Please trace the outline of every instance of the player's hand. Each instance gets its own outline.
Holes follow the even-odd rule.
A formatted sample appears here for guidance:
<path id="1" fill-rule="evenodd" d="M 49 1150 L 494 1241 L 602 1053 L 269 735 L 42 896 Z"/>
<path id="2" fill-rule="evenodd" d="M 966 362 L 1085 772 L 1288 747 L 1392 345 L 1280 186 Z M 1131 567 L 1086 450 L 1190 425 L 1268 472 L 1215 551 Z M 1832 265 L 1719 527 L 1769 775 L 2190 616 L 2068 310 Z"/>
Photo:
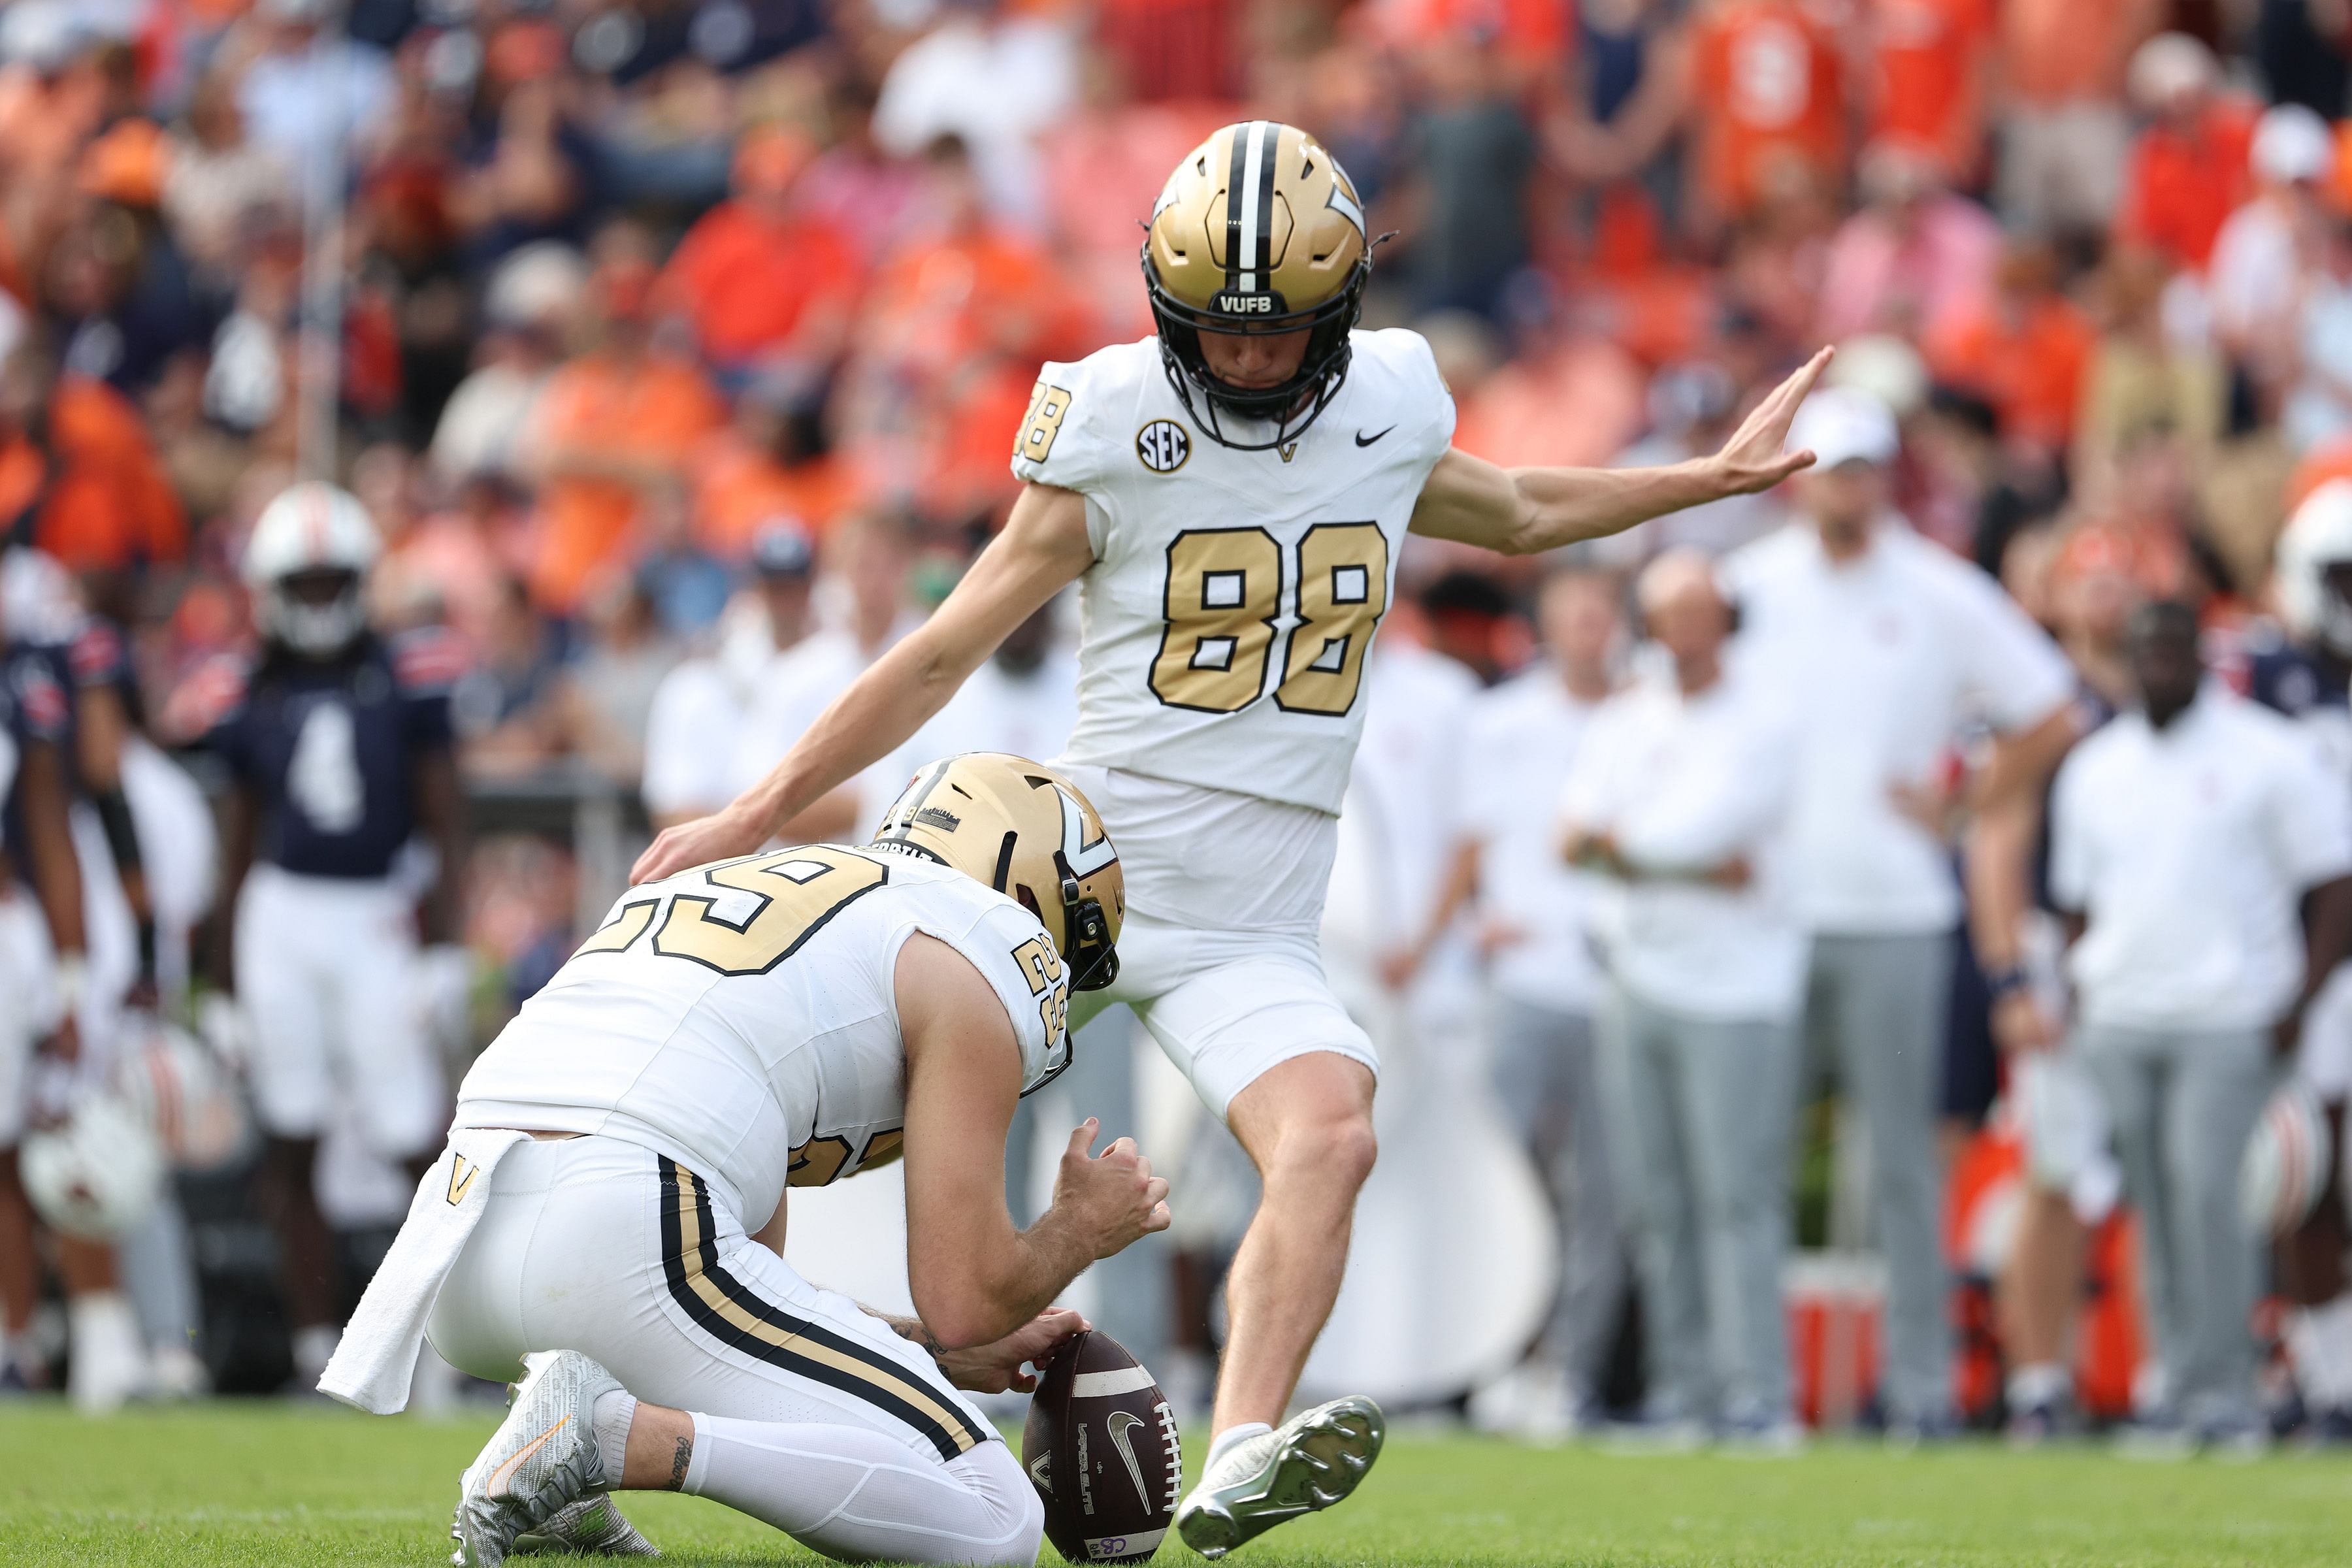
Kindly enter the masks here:
<path id="1" fill-rule="evenodd" d="M 1727 496 L 1753 493 L 1771 489 L 1816 460 L 1811 449 L 1790 453 L 1783 451 L 1795 414 L 1833 356 L 1833 348 L 1824 347 L 1761 401 L 1710 461 L 1718 495 Z"/>
<path id="2" fill-rule="evenodd" d="M 1708 886 L 1727 890 L 1738 891 L 1746 889 L 1754 881 L 1754 869 L 1748 858 L 1742 855 L 1735 855 L 1707 871 L 1702 879 Z"/>
<path id="3" fill-rule="evenodd" d="M 752 853 L 767 839 L 765 826 L 751 820 L 737 802 L 717 813 L 665 829 L 638 858 L 631 870 L 631 885 L 658 880 L 693 867 Z"/>
<path id="4" fill-rule="evenodd" d="M 2023 1054 L 2054 1049 L 2059 1044 L 2062 1033 L 2058 1023 L 2027 990 L 2020 989 L 2000 998 L 1993 1005 L 1990 1021 L 1994 1042 L 2004 1054 Z"/>
<path id="5" fill-rule="evenodd" d="M 1412 984 L 1421 968 L 1422 955 L 1417 947 L 1409 945 L 1389 952 L 1379 960 L 1377 966 L 1382 984 L 1391 991 L 1402 991 Z"/>
<path id="6" fill-rule="evenodd" d="M 1060 1345 L 1092 1326 L 1076 1310 L 1052 1307 L 1010 1334 L 986 1344 L 938 1352 L 936 1360 L 954 1387 L 979 1394 L 1031 1393 L 1036 1388 L 1037 1374 L 1024 1372 L 1024 1365 L 1042 1366 Z"/>
<path id="7" fill-rule="evenodd" d="M 1150 1163 L 1129 1138 L 1118 1139 L 1097 1155 L 1090 1152 L 1100 1129 L 1099 1119 L 1090 1118 L 1075 1130 L 1059 1164 L 1053 1206 L 1066 1215 L 1076 1234 L 1097 1258 L 1112 1256 L 1145 1235 L 1165 1229 L 1171 1220 L 1166 1203 L 1169 1182 L 1151 1173 Z"/>

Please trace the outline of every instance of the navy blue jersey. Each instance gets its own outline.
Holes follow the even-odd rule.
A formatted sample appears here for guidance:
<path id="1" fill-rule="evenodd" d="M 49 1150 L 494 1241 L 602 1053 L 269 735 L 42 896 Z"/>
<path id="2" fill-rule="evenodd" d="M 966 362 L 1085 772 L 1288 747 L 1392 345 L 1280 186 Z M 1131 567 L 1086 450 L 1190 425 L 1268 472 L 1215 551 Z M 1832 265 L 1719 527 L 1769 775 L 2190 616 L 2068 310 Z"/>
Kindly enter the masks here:
<path id="1" fill-rule="evenodd" d="M 2311 656 L 2291 644 L 2281 642 L 2274 645 L 2251 645 L 2243 656 L 2242 692 L 2245 696 L 2290 718 L 2300 719 L 2327 709 L 2342 710 L 2347 706 L 2347 692 L 2341 680 L 2332 680 Z"/>
<path id="2" fill-rule="evenodd" d="M 257 857 L 296 874 L 339 879 L 383 878 L 416 826 L 413 769 L 421 756 L 451 744 L 448 689 L 459 664 L 445 634 L 428 631 L 386 644 L 370 638 L 350 658 L 326 664 L 280 657 L 250 672 L 206 742 L 261 805 Z"/>
<path id="3" fill-rule="evenodd" d="M 110 619 L 93 615 L 83 617 L 63 647 L 67 671 L 76 689 L 111 689 L 118 693 L 132 725 L 143 727 L 143 702 L 131 658 L 130 639 L 122 628 Z"/>
<path id="4" fill-rule="evenodd" d="M 0 645 L 0 726 L 7 735 L 14 756 L 5 782 L 0 782 L 5 803 L 0 803 L 0 845 L 15 852 L 19 862 L 25 840 L 20 794 L 16 786 L 28 746 L 45 743 L 57 746 L 68 763 L 71 756 L 71 706 L 67 689 L 58 677 L 58 661 L 53 650 L 36 644 Z"/>

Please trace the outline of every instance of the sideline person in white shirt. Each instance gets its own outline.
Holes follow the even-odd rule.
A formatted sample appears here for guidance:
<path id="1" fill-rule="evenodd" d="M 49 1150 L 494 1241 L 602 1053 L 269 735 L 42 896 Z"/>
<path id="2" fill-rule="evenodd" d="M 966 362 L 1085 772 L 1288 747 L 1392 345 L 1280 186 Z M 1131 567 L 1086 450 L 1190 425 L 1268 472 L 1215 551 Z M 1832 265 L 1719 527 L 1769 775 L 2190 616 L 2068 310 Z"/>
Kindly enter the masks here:
<path id="1" fill-rule="evenodd" d="M 1930 823 L 1943 815 L 1938 768 L 1964 718 L 1981 717 L 1995 732 L 1993 766 L 2004 774 L 2036 771 L 2004 760 L 2008 753 L 2054 757 L 2071 740 L 2071 675 L 2057 649 L 1984 573 L 1916 534 L 1888 505 L 1888 468 L 1899 451 L 1895 421 L 1882 403 L 1858 389 L 1834 388 L 1810 398 L 1790 437 L 1815 448 L 1819 467 L 1790 483 L 1800 520 L 1726 559 L 1725 578 L 1744 616 L 1742 641 L 1799 707 L 1806 726 L 1790 833 L 1797 910 L 1813 937 L 1806 1019 L 1816 1050 L 1830 1053 L 1869 1131 L 1876 1230 L 1889 1268 L 1884 1394 L 1891 1435 L 1903 1441 L 1953 1433 L 1948 1281 L 1941 1248 L 1942 1202 L 1935 1116 L 1960 900 L 1948 849 Z M 1981 889 L 2021 907 L 2026 888 L 2021 875 Z M 2017 909 L 1992 923 L 2012 929 Z"/>
<path id="2" fill-rule="evenodd" d="M 2289 721 L 2204 679 L 2195 612 L 2168 602 L 2136 613 L 2128 644 L 2139 705 L 2083 741 L 2061 767 L 2052 807 L 2052 894 L 2081 935 L 2069 953 L 2078 1037 L 2114 1124 L 2128 1193 L 2139 1210 L 2143 1273 L 2169 1405 L 2156 1417 L 2199 1441 L 2240 1447 L 2260 1443 L 2250 1317 L 2256 1300 L 2260 1241 L 2239 1214 L 2239 1174 L 2243 1151 L 2313 998 L 2352 944 L 2352 810 Z"/>
<path id="3" fill-rule="evenodd" d="M 1600 984 L 1584 929 L 1589 875 L 1530 849 L 1530 836 L 1545 831 L 1598 708 L 1612 689 L 1612 659 L 1620 636 L 1619 578 L 1604 573 L 1569 568 L 1548 576 L 1538 593 L 1537 616 L 1545 655 L 1532 668 L 1472 700 L 1463 734 L 1454 808 L 1454 850 L 1428 926 L 1391 975 L 1412 974 L 1468 907 L 1489 990 L 1490 1069 L 1496 1100 L 1541 1172 L 1560 1217 L 1561 1288 L 1541 1342 L 1527 1370 L 1532 1405 L 1514 1415 L 1530 1433 L 1567 1430 L 1597 1402 L 1596 1384 L 1624 1286 L 1626 1264 L 1595 1064 L 1592 1019 Z"/>
<path id="4" fill-rule="evenodd" d="M 794 646 L 773 656 L 756 682 L 753 698 L 736 733 L 730 766 L 730 787 L 739 790 L 765 773 L 851 683 L 921 620 L 908 605 L 908 542 L 899 522 L 878 514 L 853 514 L 839 521 L 824 544 L 824 569 L 815 585 L 817 627 Z M 824 839 L 849 833 L 863 797 L 855 779 L 814 805 L 792 825 L 795 832 Z"/>
<path id="5" fill-rule="evenodd" d="M 756 584 L 722 619 L 718 648 L 674 666 L 656 687 L 649 711 L 641 795 L 656 830 L 708 814 L 732 798 L 735 748 L 761 675 L 772 659 L 801 643 L 808 629 L 814 550 L 799 521 L 779 516 L 756 532 L 750 557 Z"/>
<path id="6" fill-rule="evenodd" d="M 1673 1423 L 1708 1422 L 1727 1442 L 1783 1448 L 1796 1442 L 1780 1277 L 1789 1243 L 1790 1157 L 1799 1069 L 1795 1029 L 1805 977 L 1806 936 L 1786 898 L 1783 838 L 1801 746 L 1786 694 L 1724 656 L 1734 616 L 1707 560 L 1695 551 L 1675 550 L 1643 572 L 1638 598 L 1648 633 L 1671 658 L 1672 672 L 1643 679 L 1601 705 L 1580 749 L 1561 801 L 1564 857 L 1604 878 L 1592 902 L 1612 992 L 1601 1031 L 1601 1067 L 1622 1195 L 1633 1218 L 1645 1312 L 1653 1418 Z"/>

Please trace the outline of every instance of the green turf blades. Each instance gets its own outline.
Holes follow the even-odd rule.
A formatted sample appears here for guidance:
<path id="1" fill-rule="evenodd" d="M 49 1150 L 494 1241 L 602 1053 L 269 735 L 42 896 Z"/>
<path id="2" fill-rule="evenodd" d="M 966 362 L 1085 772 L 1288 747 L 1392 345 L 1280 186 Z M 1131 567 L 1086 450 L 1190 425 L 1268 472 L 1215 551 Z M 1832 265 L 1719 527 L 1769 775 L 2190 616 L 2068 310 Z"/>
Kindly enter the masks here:
<path id="1" fill-rule="evenodd" d="M 1246 1568 L 1360 1568 L 1362 1564 L 1652 1568 L 2337 1568 L 2352 1542 L 2352 1460 L 2283 1453 L 2256 1464 L 2130 1462 L 2095 1447 L 2057 1447 L 2023 1455 L 1976 1441 L 1908 1457 L 1830 1439 L 1799 1458 L 1767 1463 L 1710 1455 L 1620 1459 L 1587 1444 L 1548 1450 L 1392 1429 L 1374 1479 L 1343 1507 L 1299 1520 L 1249 1544 L 1229 1560 Z M 446 1556 L 451 1482 L 498 1424 L 494 1407 L 457 1420 L 371 1418 L 331 1406 L 300 1410 L 242 1400 L 80 1421 L 53 1399 L 0 1404 L 0 1532 L 7 1565 L 207 1568 L 437 1563 Z M 627 1513 L 682 1568 L 822 1562 L 757 1521 L 698 1498 L 635 1492 L 621 1500 Z"/>

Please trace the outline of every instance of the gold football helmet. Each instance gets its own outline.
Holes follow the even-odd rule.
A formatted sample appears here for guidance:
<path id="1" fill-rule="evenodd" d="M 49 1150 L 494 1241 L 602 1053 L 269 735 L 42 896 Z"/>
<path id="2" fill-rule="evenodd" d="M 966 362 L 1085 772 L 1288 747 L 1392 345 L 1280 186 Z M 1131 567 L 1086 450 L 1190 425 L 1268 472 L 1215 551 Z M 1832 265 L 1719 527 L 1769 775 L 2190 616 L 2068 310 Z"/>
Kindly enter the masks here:
<path id="1" fill-rule="evenodd" d="M 1293 443 L 1318 416 L 1346 376 L 1352 330 L 1370 268 L 1370 245 L 1356 189 L 1332 154 L 1301 129 L 1270 121 L 1250 121 L 1221 128 L 1178 165 L 1156 203 L 1140 259 L 1171 382 L 1188 412 L 1210 438 L 1240 450 L 1263 450 Z M 1222 382 L 1211 373 L 1201 349 L 1200 333 L 1284 333 L 1302 330 L 1311 333 L 1299 370 L 1289 381 L 1268 388 L 1245 388 Z M 1274 423 L 1273 437 L 1257 443 L 1233 439 L 1222 429 L 1220 413 Z"/>
<path id="2" fill-rule="evenodd" d="M 1124 872 L 1097 814 L 1075 784 L 1041 763 L 1005 753 L 971 752 L 924 765 L 887 811 L 872 844 L 950 865 L 1019 901 L 1040 919 L 1071 971 L 1072 990 L 1091 991 L 1109 985 L 1119 973 L 1116 943 L 1124 918 Z"/>

